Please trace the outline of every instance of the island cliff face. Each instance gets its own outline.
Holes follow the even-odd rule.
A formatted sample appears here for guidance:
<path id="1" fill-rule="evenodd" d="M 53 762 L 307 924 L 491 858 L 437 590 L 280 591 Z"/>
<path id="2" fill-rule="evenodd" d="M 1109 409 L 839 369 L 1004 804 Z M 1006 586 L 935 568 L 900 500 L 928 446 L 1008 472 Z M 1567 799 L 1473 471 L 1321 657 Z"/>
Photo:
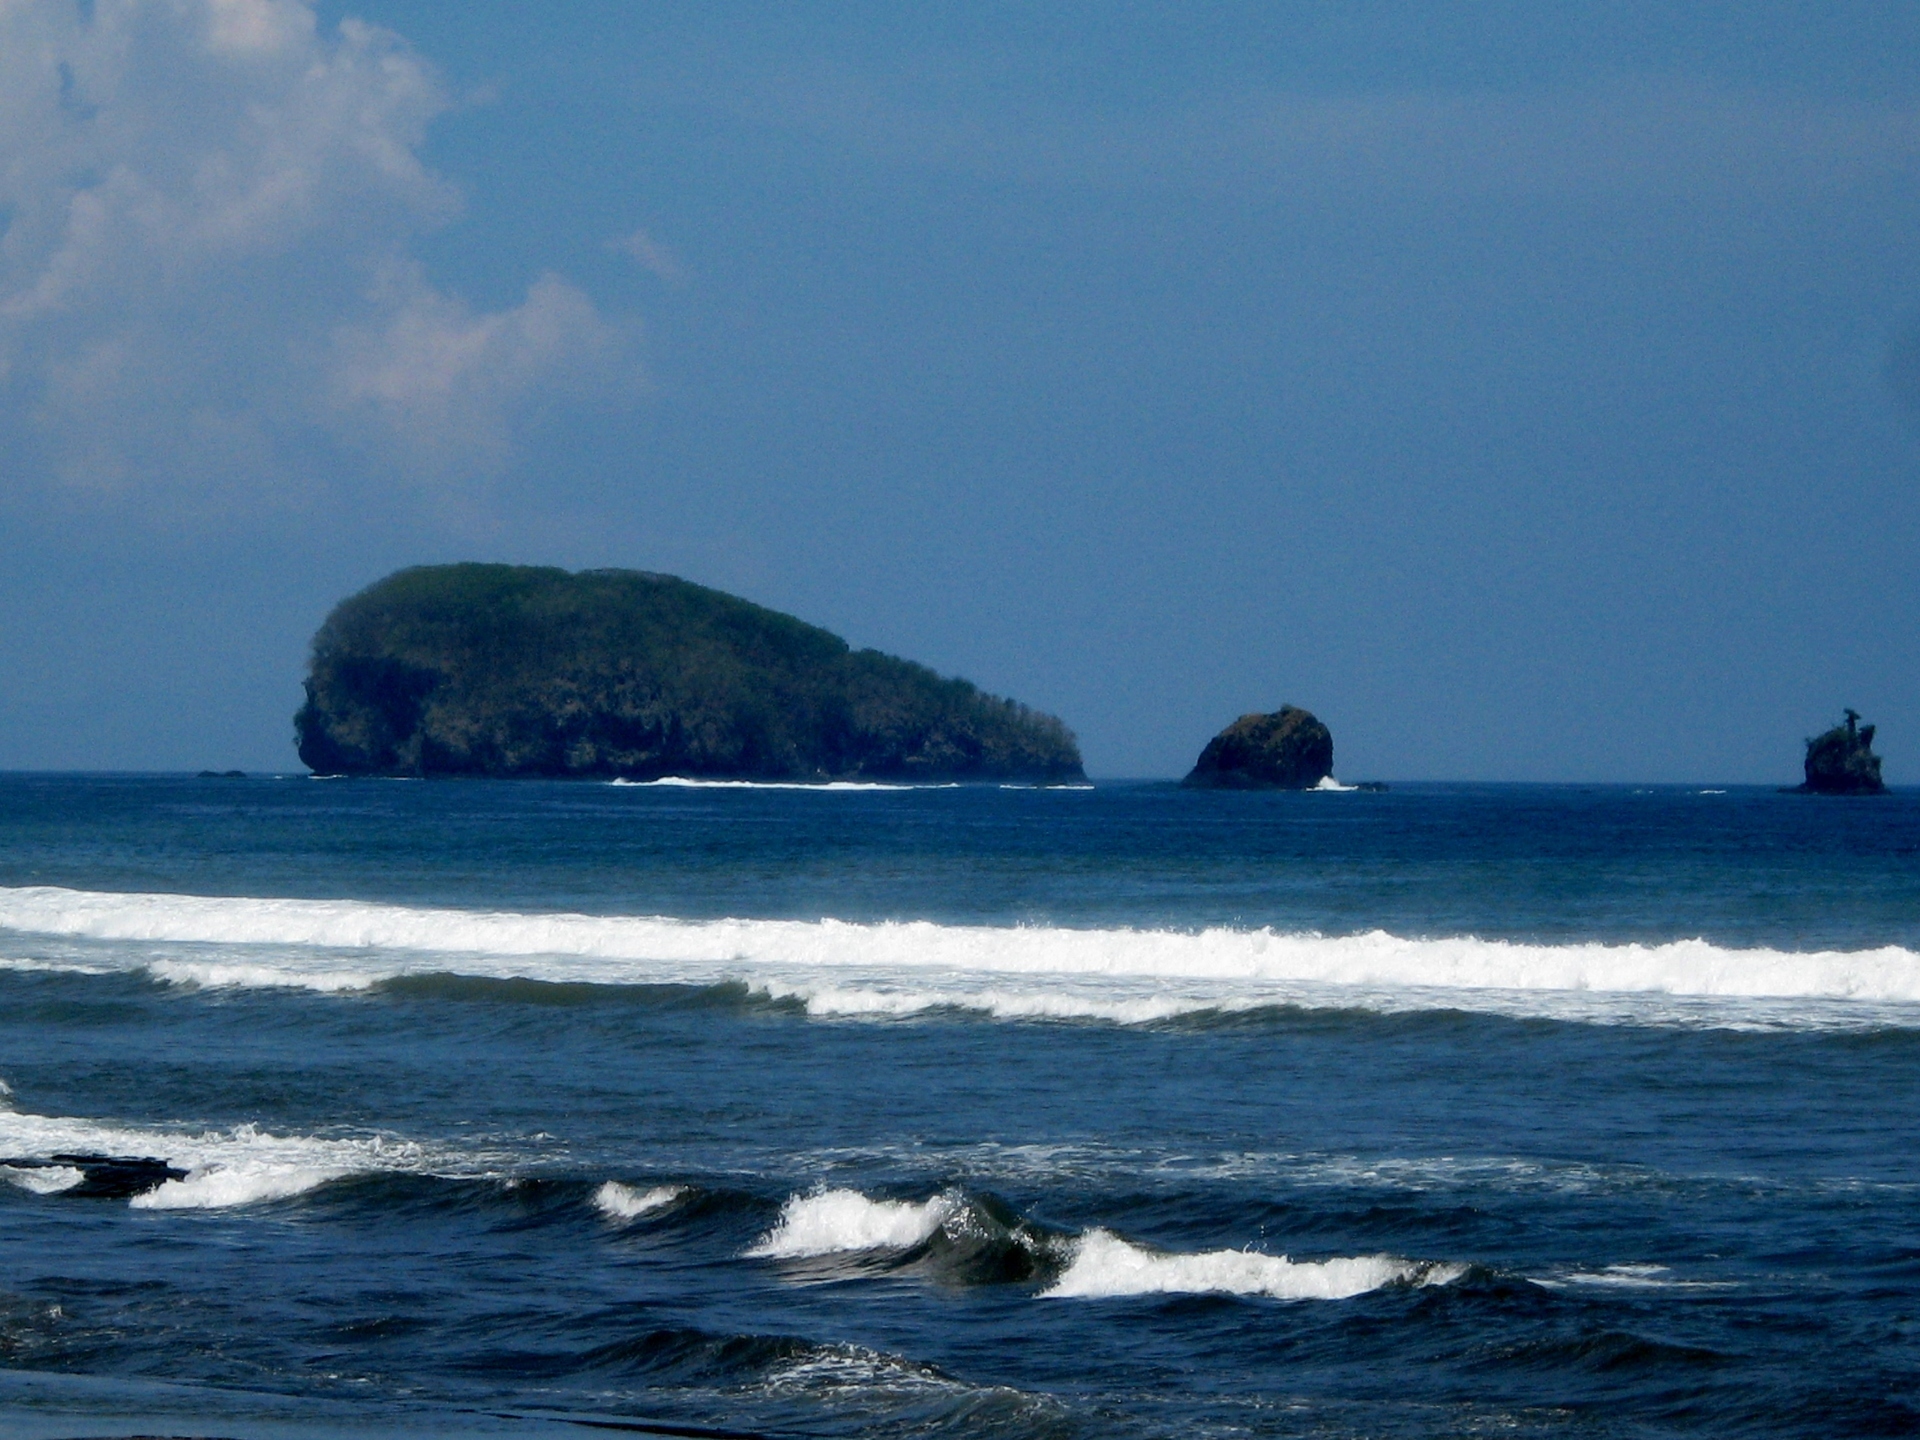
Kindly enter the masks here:
<path id="1" fill-rule="evenodd" d="M 853 652 L 841 638 L 782 613 L 668 575 L 459 563 L 402 570 L 337 605 L 314 638 L 306 701 L 294 719 L 300 758 L 319 774 L 688 777 L 800 780 L 1082 779 L 1082 764 L 1074 737 L 1060 720 L 871 649 Z"/>
<path id="2" fill-rule="evenodd" d="M 1332 772 L 1333 741 L 1328 728 L 1309 712 L 1287 704 L 1274 714 L 1245 714 L 1209 741 L 1182 785 L 1198 788 L 1264 788 L 1311 789 Z"/>
<path id="3" fill-rule="evenodd" d="M 1885 794 L 1885 786 L 1881 778 L 1881 758 L 1873 754 L 1871 748 L 1875 733 L 1874 725 L 1859 726 L 1859 714 L 1848 708 L 1843 723 L 1807 741 L 1804 765 L 1805 782 L 1800 788 L 1803 792 L 1827 794 Z"/>

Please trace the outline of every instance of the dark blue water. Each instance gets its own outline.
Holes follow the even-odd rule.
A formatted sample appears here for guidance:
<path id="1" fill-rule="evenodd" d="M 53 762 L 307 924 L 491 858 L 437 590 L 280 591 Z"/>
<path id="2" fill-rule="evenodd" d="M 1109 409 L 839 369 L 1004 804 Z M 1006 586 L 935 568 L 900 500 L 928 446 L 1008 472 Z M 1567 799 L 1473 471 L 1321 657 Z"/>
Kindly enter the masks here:
<path id="1" fill-rule="evenodd" d="M 1752 790 L 1403 786 L 1386 794 L 1198 795 L 1164 785 L 811 793 L 580 785 L 0 776 L 0 1161 L 0 1381 L 0 1432 L 19 1435 L 589 1433 L 583 1422 L 797 1436 L 1897 1435 L 1920 1425 L 1920 794 L 1837 802 Z M 177 1177 L 109 1194 L 64 1154 L 154 1157 Z"/>

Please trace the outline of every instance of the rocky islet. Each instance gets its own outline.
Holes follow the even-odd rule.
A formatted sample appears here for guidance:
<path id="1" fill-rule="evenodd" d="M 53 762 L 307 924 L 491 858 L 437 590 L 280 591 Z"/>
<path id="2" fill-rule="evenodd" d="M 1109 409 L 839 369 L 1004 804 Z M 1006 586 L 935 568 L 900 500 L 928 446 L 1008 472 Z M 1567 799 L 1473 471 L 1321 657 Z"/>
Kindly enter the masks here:
<path id="1" fill-rule="evenodd" d="M 1333 744 L 1330 730 L 1310 712 L 1287 704 L 1277 712 L 1244 714 L 1210 740 L 1182 784 L 1188 788 L 1243 789 L 1312 789 L 1332 774 Z"/>
<path id="2" fill-rule="evenodd" d="M 1804 793 L 1838 795 L 1885 794 L 1886 787 L 1881 776 L 1881 757 L 1871 751 L 1877 727 L 1859 724 L 1860 716 L 1855 710 L 1847 709 L 1841 724 L 1807 740 L 1804 764 L 1804 784 L 1798 789 Z"/>

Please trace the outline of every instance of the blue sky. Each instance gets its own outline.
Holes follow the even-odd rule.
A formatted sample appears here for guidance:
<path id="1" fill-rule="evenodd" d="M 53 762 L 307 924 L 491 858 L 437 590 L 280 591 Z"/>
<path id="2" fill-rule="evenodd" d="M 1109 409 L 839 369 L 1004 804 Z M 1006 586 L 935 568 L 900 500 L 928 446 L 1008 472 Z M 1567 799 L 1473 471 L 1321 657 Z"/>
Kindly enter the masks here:
<path id="1" fill-rule="evenodd" d="M 739 593 L 1062 714 L 1097 774 L 1179 774 L 1211 733 L 1242 711 L 1302 703 L 1330 723 L 1345 777 L 1790 781 L 1802 738 L 1852 705 L 1880 723 L 1891 781 L 1920 772 L 1920 8 L 1888 5 L 1036 5 L 791 7 L 54 0 L 0 6 L 0 767 L 286 768 L 306 642 L 333 601 L 405 563 L 466 558 L 664 570 Z"/>

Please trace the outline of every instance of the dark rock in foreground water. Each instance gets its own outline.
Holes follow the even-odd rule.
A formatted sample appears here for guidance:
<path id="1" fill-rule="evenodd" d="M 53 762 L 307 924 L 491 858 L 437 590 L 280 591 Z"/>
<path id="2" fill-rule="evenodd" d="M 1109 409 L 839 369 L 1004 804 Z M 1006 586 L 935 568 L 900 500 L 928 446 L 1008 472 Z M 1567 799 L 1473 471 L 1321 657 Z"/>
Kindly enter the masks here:
<path id="1" fill-rule="evenodd" d="M 1183 785 L 1197 788 L 1267 788 L 1310 789 L 1332 773 L 1333 745 L 1330 730 L 1309 712 L 1287 704 L 1274 714 L 1245 714 L 1209 741 Z"/>
<path id="2" fill-rule="evenodd" d="M 1800 790 L 1807 793 L 1834 794 L 1880 794 L 1886 792 L 1881 777 L 1881 758 L 1870 749 L 1877 729 L 1872 725 L 1860 726 L 1858 712 L 1848 709 L 1842 724 L 1808 740 L 1804 765 L 1805 781 Z"/>
<path id="3" fill-rule="evenodd" d="M 125 1199 L 148 1193 L 168 1181 L 185 1179 L 189 1172 L 159 1158 L 114 1156 L 94 1153 L 57 1153 L 45 1158 L 33 1157 L 0 1159 L 0 1169 L 20 1171 L 51 1170 L 79 1170 L 82 1179 L 53 1192 L 68 1198 Z"/>
<path id="4" fill-rule="evenodd" d="M 554 568 L 460 564 L 403 569 L 336 606 L 314 639 L 306 703 L 295 717 L 300 758 L 316 772 L 333 774 L 917 780 L 1002 779 L 1049 782 L 1084 778 L 1075 737 L 1060 720 L 876 650 L 852 651 L 840 637 L 784 614 L 671 576 L 619 570 L 570 573 Z"/>

